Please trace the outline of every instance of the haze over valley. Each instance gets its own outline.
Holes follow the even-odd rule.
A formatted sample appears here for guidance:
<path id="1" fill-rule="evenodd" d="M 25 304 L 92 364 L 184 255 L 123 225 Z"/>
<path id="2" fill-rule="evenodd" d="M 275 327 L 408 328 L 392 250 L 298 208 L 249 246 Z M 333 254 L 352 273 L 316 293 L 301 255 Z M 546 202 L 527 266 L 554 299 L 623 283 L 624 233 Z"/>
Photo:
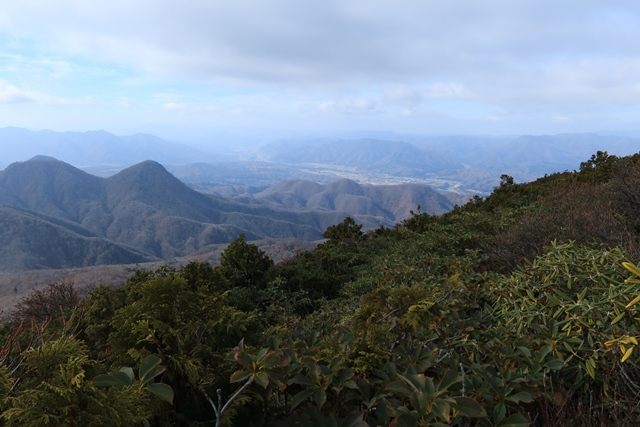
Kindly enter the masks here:
<path id="1" fill-rule="evenodd" d="M 39 155 L 47 155 L 71 164 L 92 174 L 108 177 L 131 165 L 147 160 L 158 161 L 180 179 L 198 190 L 226 195 L 240 191 L 251 192 L 287 180 L 304 180 L 322 183 L 328 183 L 344 178 L 363 184 L 386 185 L 406 183 L 425 184 L 437 189 L 462 195 L 487 194 L 497 185 L 501 174 L 511 175 L 519 182 L 527 182 L 547 174 L 577 169 L 584 160 L 597 151 L 603 150 L 616 155 L 628 155 L 640 150 L 640 138 L 626 135 L 582 133 L 488 137 L 482 135 L 448 136 L 385 135 L 387 139 L 367 137 L 298 138 L 245 146 L 239 153 L 212 147 L 205 151 L 183 143 L 173 142 L 148 134 L 119 136 L 103 131 L 75 132 L 32 131 L 16 128 L 0 128 L 0 139 L 5 147 L 0 164 L 4 166 Z"/>
<path id="2" fill-rule="evenodd" d="M 82 1 L 2 0 L 0 11 L 0 425 L 8 427 L 425 427 L 640 426 L 640 2 L 510 0 L 323 0 L 136 0 Z"/>

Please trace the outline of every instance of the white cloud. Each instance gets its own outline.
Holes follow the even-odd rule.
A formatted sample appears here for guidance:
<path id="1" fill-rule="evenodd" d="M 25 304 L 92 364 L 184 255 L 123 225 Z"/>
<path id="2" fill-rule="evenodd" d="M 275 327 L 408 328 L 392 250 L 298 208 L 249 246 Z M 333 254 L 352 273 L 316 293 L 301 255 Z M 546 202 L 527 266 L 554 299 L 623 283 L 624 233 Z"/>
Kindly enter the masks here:
<path id="1" fill-rule="evenodd" d="M 472 95 L 467 88 L 463 84 L 457 83 L 433 83 L 427 87 L 425 92 L 425 96 L 429 98 L 468 98 Z"/>
<path id="2" fill-rule="evenodd" d="M 377 106 L 375 101 L 371 99 L 361 98 L 344 98 L 340 99 L 325 101 L 318 104 L 319 110 L 327 112 L 356 113 L 371 112 L 377 109 Z"/>
<path id="3" fill-rule="evenodd" d="M 26 91 L 24 91 L 12 85 L 0 81 L 0 104 L 28 103 L 32 102 L 36 102 L 36 97 L 32 94 Z"/>
<path id="4" fill-rule="evenodd" d="M 13 35 L 47 41 L 49 48 L 125 64 L 151 72 L 209 79 L 232 79 L 284 85 L 336 85 L 393 83 L 434 84 L 432 96 L 460 96 L 459 89 L 472 82 L 494 84 L 493 91 L 500 88 L 499 82 L 516 72 L 534 81 L 542 67 L 558 58 L 577 73 L 584 59 L 640 56 L 640 20 L 640 3 L 585 0 L 552 1 L 536 0 L 509 2 L 494 0 L 478 0 L 461 5 L 449 0 L 350 1 L 330 0 L 315 2 L 276 0 L 239 0 L 232 2 L 157 0 L 94 2 L 71 0 L 44 2 L 36 0 L 10 0 L 4 4 L 0 28 Z M 438 83 L 452 79 L 463 86 Z"/>
<path id="5" fill-rule="evenodd" d="M 533 123 L 543 117 L 584 117 L 577 114 L 607 106 L 611 117 L 640 103 L 640 3 L 590 0 L 477 0 L 461 3 L 448 0 L 327 0 L 319 2 L 282 0 L 191 1 L 171 0 L 111 0 L 107 3 L 78 0 L 4 0 L 0 17 L 0 34 L 34 48 L 30 58 L 0 52 L 0 75 L 19 75 L 22 69 L 37 70 L 46 77 L 65 77 L 72 86 L 74 75 L 84 75 L 83 62 L 128 70 L 120 85 L 128 91 L 112 95 L 131 97 L 138 105 L 153 104 L 157 111 L 174 112 L 176 117 L 215 114 L 247 114 L 247 123 L 257 116 L 289 125 L 291 118 L 321 112 L 324 118 L 342 115 L 353 124 L 355 116 L 372 116 L 371 123 L 378 124 L 380 115 L 423 117 L 426 111 L 454 117 L 492 117 L 495 110 L 503 111 L 501 123 L 516 115 L 523 123 L 528 113 Z M 42 104 L 74 102 L 73 96 L 55 98 L 42 93 L 54 90 L 45 85 L 25 85 L 24 80 L 0 87 L 0 101 Z M 142 93 L 152 79 L 175 82 L 175 92 L 159 99 Z M 196 86 L 220 88 L 226 100 L 204 92 L 194 95 Z M 180 95 L 185 81 L 192 92 Z M 49 53 L 44 60 L 37 57 L 40 52 Z"/>
<path id="6" fill-rule="evenodd" d="M 167 102 L 162 105 L 162 108 L 166 110 L 176 110 L 180 111 L 181 110 L 185 110 L 189 108 L 188 104 L 172 102 Z"/>
<path id="7" fill-rule="evenodd" d="M 54 96 L 27 89 L 20 88 L 3 80 L 0 80 L 0 104 L 7 104 L 30 103 L 44 105 L 52 105 L 83 104 L 87 104 L 92 102 L 91 98 L 87 97 L 74 99 Z"/>

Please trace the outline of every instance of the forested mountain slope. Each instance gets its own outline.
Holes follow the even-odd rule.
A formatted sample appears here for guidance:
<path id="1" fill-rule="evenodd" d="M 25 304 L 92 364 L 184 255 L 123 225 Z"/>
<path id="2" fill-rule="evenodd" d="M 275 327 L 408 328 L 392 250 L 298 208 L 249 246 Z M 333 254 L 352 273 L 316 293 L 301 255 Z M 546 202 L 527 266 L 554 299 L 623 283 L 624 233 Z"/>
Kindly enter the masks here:
<path id="1" fill-rule="evenodd" d="M 4 331 L 6 353 L 0 372 L 3 420 L 9 425 L 33 425 L 45 418 L 85 425 L 109 421 L 110 425 L 191 425 L 221 423 L 240 426 L 386 426 L 458 425 L 501 426 L 552 425 L 581 426 L 638 424 L 637 388 L 640 383 L 640 354 L 636 348 L 640 337 L 640 269 L 636 266 L 640 258 L 640 155 L 619 158 L 599 153 L 583 163 L 578 172 L 551 175 L 528 184 L 517 184 L 507 175 L 488 198 L 477 198 L 441 217 L 420 213 L 394 226 L 366 232 L 350 218 L 325 230 L 326 243 L 275 265 L 263 252 L 239 237 L 222 253 L 220 266 L 194 262 L 181 268 L 137 272 L 119 288 L 98 287 L 81 300 L 71 286 L 55 285 L 21 301 L 7 321 Z"/>
<path id="2" fill-rule="evenodd" d="M 442 195 L 425 186 L 407 187 L 405 201 L 400 205 L 381 188 L 368 187 L 368 199 L 348 191 L 353 186 L 362 191 L 359 185 L 351 181 L 348 186 L 337 183 L 325 191 L 326 203 L 305 203 L 298 205 L 277 202 L 290 196 L 285 190 L 278 196 L 268 192 L 274 198 L 268 203 L 264 203 L 268 198 L 233 199 L 197 192 L 177 179 L 158 163 L 146 161 L 130 167 L 108 178 L 99 178 L 51 157 L 38 156 L 28 161 L 15 163 L 0 172 L 0 206 L 12 209 L 4 212 L 2 241 L 4 255 L 0 266 L 4 271 L 40 268 L 76 267 L 103 264 L 130 263 L 183 256 L 207 250 L 211 245 L 228 242 L 242 233 L 250 240 L 265 238 L 292 238 L 304 240 L 321 240 L 323 230 L 351 214 L 368 228 L 392 224 L 410 209 L 422 203 L 427 212 L 440 213 L 452 208 L 452 203 Z M 52 251 L 46 249 L 55 247 L 68 248 Z M 384 194 L 372 198 L 377 191 Z"/>
<path id="3" fill-rule="evenodd" d="M 416 184 L 374 185 L 360 184 L 350 179 L 341 179 L 329 184 L 321 184 L 310 181 L 298 180 L 289 180 L 278 183 L 258 192 L 241 194 L 235 197 L 238 200 L 265 203 L 272 206 L 285 209 L 305 209 L 317 211 L 328 210 L 348 213 L 353 216 L 364 215 L 383 218 L 392 224 L 405 219 L 419 206 L 426 212 L 433 214 L 440 214 L 450 211 L 455 204 L 443 194 L 425 185 Z"/>

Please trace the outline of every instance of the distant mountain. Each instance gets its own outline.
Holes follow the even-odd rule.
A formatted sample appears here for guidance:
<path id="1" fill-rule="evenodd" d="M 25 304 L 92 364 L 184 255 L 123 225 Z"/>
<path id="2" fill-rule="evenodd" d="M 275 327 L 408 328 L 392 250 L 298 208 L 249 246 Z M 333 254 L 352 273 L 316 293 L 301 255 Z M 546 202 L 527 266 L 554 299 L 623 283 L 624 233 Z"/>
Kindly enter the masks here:
<path id="1" fill-rule="evenodd" d="M 449 166 L 446 159 L 435 152 L 422 150 L 413 145 L 401 142 L 370 139 L 356 139 L 352 140 L 322 141 L 302 141 L 298 142 L 288 141 L 269 144 L 261 148 L 257 153 L 258 158 L 275 162 L 294 164 L 324 164 L 339 165 L 361 169 L 374 170 L 378 172 L 403 176 L 419 176 L 441 170 Z"/>
<path id="2" fill-rule="evenodd" d="M 257 201 L 277 207 L 288 209 L 304 209 L 318 211 L 325 210 L 343 212 L 353 215 L 363 215 L 381 218 L 391 223 L 397 223 L 410 215 L 410 211 L 420 206 L 423 211 L 435 214 L 440 214 L 451 210 L 454 204 L 462 199 L 449 198 L 426 185 L 412 184 L 388 185 L 362 185 L 347 179 L 342 179 L 329 184 L 319 184 L 314 182 L 299 180 L 285 181 L 271 186 L 260 192 L 238 196 L 245 201 Z"/>
<path id="3" fill-rule="evenodd" d="M 367 228 L 392 224 L 405 207 L 414 208 L 419 203 L 436 213 L 452 207 L 446 198 L 430 189 L 394 190 L 387 191 L 345 180 L 327 186 L 301 182 L 299 186 L 311 187 L 311 191 L 295 193 L 296 184 L 282 185 L 279 194 L 276 187 L 261 192 L 258 197 L 246 199 L 231 199 L 197 192 L 176 178 L 157 162 L 146 161 L 130 167 L 108 178 L 99 178 L 51 157 L 37 156 L 28 161 L 15 163 L 0 172 L 0 203 L 3 231 L 0 235 L 3 259 L 0 269 L 20 269 L 76 267 L 98 264 L 141 262 L 156 259 L 167 259 L 205 251 L 213 245 L 227 242 L 243 232 L 249 239 L 276 238 L 319 239 L 326 228 L 351 214 Z M 298 204 L 284 201 L 293 194 L 301 200 Z"/>
<path id="4" fill-rule="evenodd" d="M 5 165 L 41 154 L 48 155 L 75 165 L 87 166 L 106 165 L 131 165 L 149 159 L 165 163 L 187 163 L 200 161 L 214 157 L 196 149 L 176 143 L 172 143 L 152 135 L 144 134 L 139 134 L 128 136 L 117 136 L 104 131 L 74 132 L 32 131 L 14 127 L 0 128 L 0 148 L 2 152 L 1 163 Z"/>
<path id="5" fill-rule="evenodd" d="M 351 169 L 333 171 L 338 175 L 353 177 L 363 181 L 398 180 L 410 178 L 443 188 L 464 192 L 489 192 L 497 183 L 501 174 L 511 174 L 519 182 L 532 180 L 545 174 L 578 169 L 581 162 L 599 150 L 618 155 L 627 155 L 640 151 L 640 138 L 633 137 L 575 133 L 575 134 L 506 136 L 407 136 L 392 140 L 354 139 L 350 140 L 304 140 L 282 141 L 266 145 L 256 152 L 256 158 L 304 167 L 307 172 L 325 172 L 338 167 Z"/>

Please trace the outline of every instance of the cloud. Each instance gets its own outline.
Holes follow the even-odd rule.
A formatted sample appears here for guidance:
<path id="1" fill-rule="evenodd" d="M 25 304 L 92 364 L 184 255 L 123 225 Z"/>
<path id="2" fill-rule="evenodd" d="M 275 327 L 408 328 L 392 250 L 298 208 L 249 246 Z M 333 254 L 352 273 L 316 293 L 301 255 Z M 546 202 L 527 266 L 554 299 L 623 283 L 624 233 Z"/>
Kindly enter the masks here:
<path id="1" fill-rule="evenodd" d="M 185 110 L 189 109 L 189 105 L 181 103 L 171 102 L 167 102 L 162 105 L 162 108 L 166 110 L 172 110 L 176 111 Z"/>
<path id="2" fill-rule="evenodd" d="M 198 103 L 172 102 L 166 102 L 162 104 L 162 109 L 170 111 L 176 111 L 202 113 L 210 113 L 218 111 L 218 108 L 215 106 L 210 104 Z"/>
<path id="3" fill-rule="evenodd" d="M 328 112 L 358 113 L 369 112 L 376 110 L 377 106 L 375 101 L 371 99 L 359 98 L 343 98 L 339 99 L 320 102 L 318 106 L 321 111 Z"/>
<path id="4" fill-rule="evenodd" d="M 364 83 L 436 82 L 453 79 L 458 81 L 500 78 L 526 69 L 531 79 L 550 62 L 559 58 L 575 69 L 584 58 L 621 57 L 640 54 L 640 48 L 634 40 L 640 39 L 640 6 L 628 2 L 566 1 L 534 0 L 513 2 L 482 0 L 457 4 L 448 0 L 401 0 L 397 2 L 327 0 L 322 2 L 245 0 L 230 2 L 192 1 L 187 5 L 177 0 L 143 0 L 134 2 L 119 0 L 104 2 L 15 0 L 4 6 L 0 27 L 11 34 L 48 40 L 51 48 L 126 64 L 149 72 L 215 79 L 238 79 L 264 83 L 315 85 Z"/>
<path id="5" fill-rule="evenodd" d="M 44 105 L 54 105 L 81 104 L 86 104 L 92 101 L 90 98 L 86 97 L 73 99 L 53 96 L 35 91 L 20 88 L 3 80 L 0 80 L 0 104 L 13 104 L 30 103 Z"/>
<path id="6" fill-rule="evenodd" d="M 25 103 L 36 102 L 36 98 L 31 94 L 16 87 L 12 85 L 4 83 L 0 80 L 0 104 L 8 104 Z"/>
<path id="7" fill-rule="evenodd" d="M 460 3 L 449 0 L 326 0 L 318 2 L 283 0 L 190 1 L 170 0 L 112 0 L 108 2 L 17 0 L 5 0 L 0 15 L 0 39 L 19 40 L 31 47 L 32 62 L 44 51 L 47 59 L 39 64 L 0 55 L 0 70 L 39 67 L 57 77 L 77 73 L 78 62 L 132 70 L 127 78 L 140 84 L 117 96 L 137 97 L 152 80 L 175 82 L 177 97 L 148 101 L 168 112 L 203 113 L 214 111 L 243 111 L 248 115 L 260 112 L 270 120 L 277 112 L 285 125 L 297 112 L 295 105 L 303 105 L 307 111 L 322 112 L 324 117 L 342 114 L 349 118 L 359 115 L 402 114 L 410 117 L 427 110 L 463 118 L 469 110 L 488 118 L 498 109 L 504 117 L 525 117 L 528 111 L 535 122 L 544 110 L 549 118 L 604 108 L 624 110 L 640 104 L 640 2 L 605 2 L 597 0 L 477 0 Z M 48 97 L 15 87 L 10 89 L 0 87 L 0 101 L 42 103 Z M 198 89 L 217 87 L 233 98 L 220 103 L 216 97 Z M 189 85 L 188 93 L 181 97 L 180 91 Z"/>

